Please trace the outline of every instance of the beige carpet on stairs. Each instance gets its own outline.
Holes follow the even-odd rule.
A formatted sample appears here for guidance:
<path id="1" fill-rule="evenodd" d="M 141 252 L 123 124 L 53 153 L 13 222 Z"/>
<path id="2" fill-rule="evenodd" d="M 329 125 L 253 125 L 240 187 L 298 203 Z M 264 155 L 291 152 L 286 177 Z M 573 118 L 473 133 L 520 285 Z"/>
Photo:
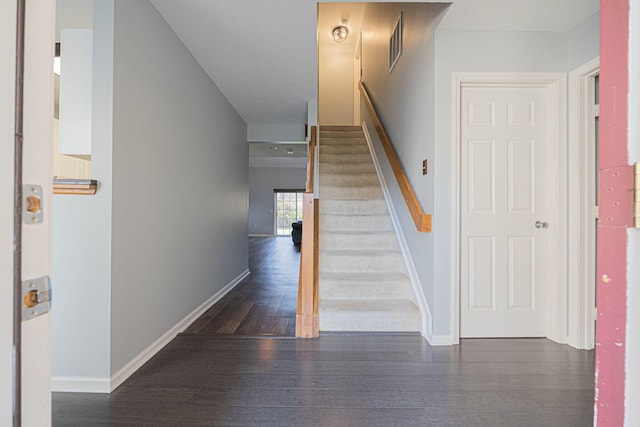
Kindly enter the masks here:
<path id="1" fill-rule="evenodd" d="M 420 314 L 393 227 L 369 150 L 362 129 L 358 126 L 321 126 L 319 136 L 319 188 L 320 208 L 319 245 L 320 331 L 344 331 L 399 332 L 420 331 Z"/>

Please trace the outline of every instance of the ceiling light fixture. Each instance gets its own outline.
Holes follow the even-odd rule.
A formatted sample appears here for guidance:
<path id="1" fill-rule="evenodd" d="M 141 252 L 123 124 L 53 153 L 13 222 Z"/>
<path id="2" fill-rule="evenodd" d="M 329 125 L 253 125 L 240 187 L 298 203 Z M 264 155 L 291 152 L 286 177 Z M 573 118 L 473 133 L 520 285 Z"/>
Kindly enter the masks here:
<path id="1" fill-rule="evenodd" d="M 332 36 L 335 42 L 340 43 L 346 41 L 348 34 L 348 28 L 344 25 L 340 25 L 333 27 L 331 31 Z"/>
<path id="2" fill-rule="evenodd" d="M 287 148 L 287 155 L 293 155 L 294 150 L 292 149 L 294 148 Z"/>

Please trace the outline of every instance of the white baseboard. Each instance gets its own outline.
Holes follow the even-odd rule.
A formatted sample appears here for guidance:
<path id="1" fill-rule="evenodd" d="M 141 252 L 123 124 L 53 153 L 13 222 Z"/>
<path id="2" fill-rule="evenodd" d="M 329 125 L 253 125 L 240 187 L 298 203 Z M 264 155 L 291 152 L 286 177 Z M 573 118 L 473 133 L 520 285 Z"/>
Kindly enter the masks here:
<path id="1" fill-rule="evenodd" d="M 110 393 L 110 379 L 107 377 L 54 377 L 51 378 L 51 390 L 54 392 L 69 392 L 92 393 Z"/>
<path id="2" fill-rule="evenodd" d="M 184 330 L 250 274 L 249 268 L 239 275 L 220 290 L 181 320 L 145 349 L 123 367 L 110 378 L 74 377 L 52 377 L 52 391 L 95 393 L 108 393 L 112 392 L 144 364 L 169 343 L 175 336 Z"/>
<path id="3" fill-rule="evenodd" d="M 381 184 L 383 194 L 387 205 L 392 222 L 405 263 L 407 270 L 421 314 L 421 334 L 432 345 L 450 345 L 448 344 L 435 344 L 433 340 L 437 338 L 432 335 L 432 315 L 427 301 L 409 249 L 394 205 L 391 196 L 386 180 L 384 176 L 368 129 L 365 121 L 363 121 L 362 126 L 371 154 L 374 165 Z"/>
<path id="4" fill-rule="evenodd" d="M 112 376 L 111 377 L 110 391 L 113 391 L 164 347 L 178 334 L 183 331 L 192 323 L 251 273 L 248 268 L 206 301 L 185 317 L 149 346 Z"/>
<path id="5" fill-rule="evenodd" d="M 275 237 L 275 235 L 273 234 L 249 234 L 248 237 Z"/>
<path id="6" fill-rule="evenodd" d="M 429 337 L 425 337 L 428 341 L 431 346 L 449 346 L 453 345 L 452 336 L 450 335 L 432 335 Z"/>

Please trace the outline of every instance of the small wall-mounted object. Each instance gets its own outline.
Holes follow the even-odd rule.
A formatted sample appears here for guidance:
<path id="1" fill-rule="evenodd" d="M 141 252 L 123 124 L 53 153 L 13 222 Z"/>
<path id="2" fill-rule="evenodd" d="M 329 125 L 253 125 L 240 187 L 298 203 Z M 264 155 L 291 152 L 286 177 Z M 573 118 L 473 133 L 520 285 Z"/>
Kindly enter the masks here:
<path id="1" fill-rule="evenodd" d="M 422 173 L 423 175 L 427 175 L 428 171 L 428 161 L 426 158 L 422 163 Z"/>
<path id="2" fill-rule="evenodd" d="M 96 193 L 98 184 L 97 180 L 89 179 L 73 179 L 59 178 L 55 177 L 53 184 L 53 193 L 56 194 L 79 195 L 93 195 Z"/>

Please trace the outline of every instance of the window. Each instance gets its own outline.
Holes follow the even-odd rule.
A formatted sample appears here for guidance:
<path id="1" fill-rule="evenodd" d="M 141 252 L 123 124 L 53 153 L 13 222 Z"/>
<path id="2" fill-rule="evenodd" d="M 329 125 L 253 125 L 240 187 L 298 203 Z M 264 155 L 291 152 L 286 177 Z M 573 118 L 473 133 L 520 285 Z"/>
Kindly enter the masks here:
<path id="1" fill-rule="evenodd" d="M 389 43 L 389 72 L 390 74 L 398 60 L 402 52 L 402 12 L 400 15 L 392 32 Z"/>
<path id="2" fill-rule="evenodd" d="M 274 190 L 275 196 L 275 212 L 276 236 L 287 236 L 291 234 L 291 224 L 302 219 L 303 194 L 303 190 Z"/>

